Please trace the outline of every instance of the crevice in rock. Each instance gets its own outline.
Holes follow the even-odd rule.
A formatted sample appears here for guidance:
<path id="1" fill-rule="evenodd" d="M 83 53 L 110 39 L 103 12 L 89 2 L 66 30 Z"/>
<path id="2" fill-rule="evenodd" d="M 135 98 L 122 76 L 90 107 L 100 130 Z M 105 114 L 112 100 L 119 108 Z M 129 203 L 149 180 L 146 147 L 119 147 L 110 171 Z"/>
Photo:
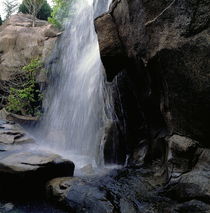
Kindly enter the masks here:
<path id="1" fill-rule="evenodd" d="M 112 14 L 114 10 L 121 1 L 122 0 L 114 0 L 111 5 L 109 11 L 110 14 Z"/>
<path id="2" fill-rule="evenodd" d="M 151 20 L 150 20 L 145 23 L 145 27 L 146 27 L 151 24 L 154 23 L 158 18 L 159 20 L 159 16 L 160 17 L 169 9 L 170 9 L 175 2 L 177 0 L 173 0 L 165 9 L 161 11 L 161 13 Z"/>

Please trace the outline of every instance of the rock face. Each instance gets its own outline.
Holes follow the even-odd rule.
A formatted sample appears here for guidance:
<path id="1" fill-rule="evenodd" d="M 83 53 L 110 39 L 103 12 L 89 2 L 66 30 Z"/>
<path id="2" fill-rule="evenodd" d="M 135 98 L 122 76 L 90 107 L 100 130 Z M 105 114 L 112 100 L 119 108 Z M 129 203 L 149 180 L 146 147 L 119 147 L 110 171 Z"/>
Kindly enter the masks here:
<path id="1" fill-rule="evenodd" d="M 10 80 L 14 74 L 21 70 L 19 69 L 31 61 L 29 60 L 39 57 L 45 59 L 52 49 L 55 43 L 58 31 L 45 21 L 37 20 L 37 27 L 31 27 L 31 16 L 23 14 L 12 15 L 9 20 L 0 27 L 0 80 L 5 81 Z"/>
<path id="2" fill-rule="evenodd" d="M 18 193 L 22 192 L 22 196 L 35 196 L 43 194 L 44 192 L 46 182 L 54 178 L 59 177 L 68 177 L 73 175 L 74 171 L 74 165 L 71 161 L 63 159 L 59 155 L 40 150 L 33 139 L 27 134 L 23 128 L 13 122 L 4 121 L 0 120 L 0 190 L 1 192 L 0 197 L 7 198 L 16 198 L 16 196 L 21 197 Z"/>
<path id="3" fill-rule="evenodd" d="M 156 129 L 160 126 L 161 113 L 171 132 L 177 132 L 183 135 L 185 134 L 197 140 L 202 144 L 209 147 L 210 133 L 208 126 L 210 122 L 209 109 L 210 105 L 209 90 L 210 77 L 208 72 L 210 68 L 209 53 L 209 41 L 210 5 L 208 1 L 187 0 L 147 1 L 141 1 L 115 0 L 112 5 L 109 14 L 106 14 L 96 20 L 96 27 L 99 37 L 102 59 L 108 70 L 108 77 L 111 72 L 114 76 L 117 72 L 126 72 L 129 80 L 134 85 L 131 93 L 135 93 L 145 117 L 146 122 L 148 122 L 152 129 Z M 118 52 L 124 52 L 130 61 L 134 61 L 128 66 L 127 62 L 121 67 L 112 64 L 112 67 L 118 67 L 119 69 L 110 70 L 110 64 L 106 62 L 106 58 L 112 57 L 112 63 L 118 63 Z M 103 27 L 105 20 L 107 24 L 105 28 L 101 28 Z M 109 47 L 113 50 L 106 51 Z M 152 121 L 151 117 L 156 120 L 156 122 Z M 115 35 L 115 39 L 110 39 Z M 143 62 L 145 66 L 140 66 Z M 119 47 L 117 52 L 116 47 Z M 145 76 L 144 72 L 148 73 Z"/>
<path id="4" fill-rule="evenodd" d="M 123 68 L 123 66 L 127 60 L 126 56 L 123 49 L 122 44 L 119 38 L 115 23 L 113 22 L 111 14 L 107 14 L 103 16 L 97 19 L 96 18 L 95 24 L 98 35 L 100 46 L 101 55 L 103 59 L 103 61 L 106 65 L 106 71 L 108 80 L 111 81 L 117 73 L 118 70 Z"/>
<path id="5" fill-rule="evenodd" d="M 148 212 L 210 212 L 209 199 L 209 161 L 210 133 L 209 129 L 210 117 L 210 86 L 210 62 L 209 58 L 210 52 L 210 6 L 209 1 L 169 0 L 152 1 L 146 0 L 114 0 L 108 13 L 96 19 L 95 24 L 98 35 L 102 60 L 106 69 L 108 80 L 112 82 L 115 98 L 115 107 L 119 122 L 119 132 L 124 134 L 124 140 L 120 140 L 121 153 L 128 156 L 128 165 L 137 168 L 142 166 L 155 172 L 152 178 L 146 178 L 148 182 L 156 188 L 157 184 L 154 180 L 158 177 L 159 184 L 165 184 L 165 188 L 160 187 L 158 193 L 165 204 L 164 208 L 160 207 L 158 211 L 155 207 Z M 165 181 L 160 178 L 165 173 L 169 174 Z M 172 203 L 169 202 L 168 197 Z"/>
<path id="6" fill-rule="evenodd" d="M 36 27 L 31 27 L 32 19 L 30 15 L 23 14 L 19 13 L 19 14 L 11 16 L 0 28 L 0 87 L 1 101 L 0 108 L 4 107 L 7 102 L 7 97 L 10 91 L 10 88 L 19 86 L 23 75 L 22 67 L 30 63 L 32 59 L 39 59 L 44 62 L 47 58 L 51 52 L 54 46 L 58 36 L 59 32 L 52 25 L 45 21 L 37 20 L 36 23 L 37 23 Z M 47 80 L 47 73 L 40 70 L 36 77 L 36 83 L 38 83 L 40 87 L 45 87 Z"/>
<path id="7" fill-rule="evenodd" d="M 184 212 L 189 213 L 193 212 L 197 213 L 202 212 L 207 213 L 210 211 L 209 174 L 210 170 L 209 165 L 210 153 L 208 149 L 202 149 L 197 146 L 197 142 L 182 136 L 174 135 L 168 139 L 171 145 L 171 152 L 175 163 L 170 172 L 170 177 L 167 182 L 163 182 L 161 176 L 158 176 L 157 171 L 152 170 L 148 167 L 125 168 L 118 170 L 113 170 L 106 174 L 101 176 L 75 177 L 57 178 L 50 181 L 47 186 L 47 193 L 50 199 L 63 207 L 68 211 L 73 212 L 88 212 L 93 213 L 97 212 L 108 213 L 141 213 L 145 212 L 152 213 L 169 213 Z M 180 168 L 177 162 L 180 162 L 189 166 Z M 192 161 L 192 156 L 197 156 L 196 161 Z M 193 150 L 191 155 L 189 150 Z"/>

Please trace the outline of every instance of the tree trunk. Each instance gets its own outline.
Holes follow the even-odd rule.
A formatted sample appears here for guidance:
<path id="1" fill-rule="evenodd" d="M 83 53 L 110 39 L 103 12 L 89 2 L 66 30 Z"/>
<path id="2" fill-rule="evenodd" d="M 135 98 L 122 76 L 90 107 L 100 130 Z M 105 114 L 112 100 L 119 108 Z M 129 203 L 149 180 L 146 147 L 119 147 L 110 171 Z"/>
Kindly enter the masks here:
<path id="1" fill-rule="evenodd" d="M 35 27 L 36 23 L 36 14 L 35 9 L 34 7 L 32 15 L 33 17 L 32 27 Z"/>

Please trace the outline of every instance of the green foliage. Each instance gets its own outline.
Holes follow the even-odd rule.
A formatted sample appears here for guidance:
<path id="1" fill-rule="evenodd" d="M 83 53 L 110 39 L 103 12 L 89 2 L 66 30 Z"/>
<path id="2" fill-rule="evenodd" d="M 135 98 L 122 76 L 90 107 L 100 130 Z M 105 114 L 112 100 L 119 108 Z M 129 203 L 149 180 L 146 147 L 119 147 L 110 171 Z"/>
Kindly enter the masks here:
<path id="1" fill-rule="evenodd" d="M 51 15 L 52 10 L 50 6 L 47 1 L 48 0 L 45 0 L 41 7 L 41 8 L 38 13 L 36 17 L 39 19 L 44 20 L 48 20 L 48 19 Z M 24 3 L 24 0 L 23 0 L 22 4 L 20 4 L 19 8 L 19 12 L 21 12 L 25 14 L 30 14 L 29 10 L 28 9 Z"/>
<path id="2" fill-rule="evenodd" d="M 37 13 L 37 18 L 43 20 L 48 20 L 48 19 L 51 15 L 52 10 L 50 6 L 47 2 L 48 1 L 45 1 L 40 10 L 38 14 Z"/>
<path id="3" fill-rule="evenodd" d="M 29 13 L 27 8 L 23 2 L 22 4 L 20 4 L 19 8 L 19 12 L 21 12 L 25 14 Z"/>
<path id="4" fill-rule="evenodd" d="M 0 14 L 0 16 L 0 24 L 1 26 L 3 22 L 1 16 Z"/>
<path id="5" fill-rule="evenodd" d="M 55 26 L 59 28 L 62 28 L 62 26 L 65 20 L 69 15 L 69 9 L 71 4 L 73 0 L 53 0 L 54 5 L 53 8 L 51 15 L 52 16 L 48 18 L 48 21 Z"/>
<path id="6" fill-rule="evenodd" d="M 30 63 L 22 68 L 24 79 L 21 85 L 18 85 L 16 88 L 12 87 L 10 89 L 10 93 L 8 98 L 8 102 L 6 108 L 8 111 L 19 114 L 24 115 L 31 115 L 33 116 L 39 114 L 40 112 L 42 97 L 42 95 L 36 82 L 36 76 L 39 71 L 44 71 L 43 66 L 43 65 L 39 59 L 32 59 Z"/>

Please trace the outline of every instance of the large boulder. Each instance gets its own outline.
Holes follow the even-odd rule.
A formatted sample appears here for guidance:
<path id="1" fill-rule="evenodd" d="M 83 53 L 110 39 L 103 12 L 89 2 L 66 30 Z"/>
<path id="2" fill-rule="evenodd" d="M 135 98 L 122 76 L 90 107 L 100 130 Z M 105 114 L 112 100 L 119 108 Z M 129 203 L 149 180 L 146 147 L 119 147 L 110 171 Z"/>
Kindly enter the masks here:
<path id="1" fill-rule="evenodd" d="M 195 208 L 203 208 L 205 209 L 202 203 L 198 203 L 201 201 L 205 202 L 209 204 L 210 196 L 210 184 L 209 180 L 210 172 L 210 168 L 209 164 L 210 158 L 210 150 L 208 149 L 199 148 L 199 143 L 196 141 L 186 137 L 178 135 L 174 135 L 168 138 L 169 146 L 169 161 L 168 161 L 170 177 L 169 182 L 165 189 L 165 194 L 171 198 L 180 202 L 186 201 L 187 202 L 177 206 L 178 209 L 187 209 L 187 205 L 192 210 L 194 205 Z"/>
<path id="2" fill-rule="evenodd" d="M 31 195 L 36 196 L 40 193 L 41 196 L 44 192 L 46 182 L 52 179 L 57 177 L 61 177 L 72 176 L 74 172 L 74 165 L 71 161 L 63 159 L 58 155 L 40 150 L 27 150 L 17 150 L 7 151 L 0 153 L 0 181 L 1 197 L 5 197 L 9 198 L 14 197 L 22 191 L 22 197 L 26 197 Z"/>
<path id="3" fill-rule="evenodd" d="M 209 129 L 210 117 L 210 95 L 210 77 L 209 73 L 210 67 L 210 45 L 209 41 L 210 31 L 210 6 L 209 1 L 169 0 L 152 1 L 124 0 L 114 0 L 108 13 L 96 19 L 96 29 L 98 34 L 102 60 L 107 71 L 107 76 L 112 76 L 111 81 L 115 86 L 116 112 L 121 123 L 120 130 L 125 132 L 125 145 L 128 158 L 134 167 L 143 166 L 147 168 L 159 168 L 160 163 L 167 166 L 169 176 L 163 195 L 173 200 L 171 205 L 165 209 L 159 208 L 160 212 L 210 212 L 209 199 L 209 149 L 201 149 L 200 147 L 210 147 L 210 133 Z M 121 66 L 117 65 L 118 52 L 116 46 L 128 58 L 122 61 Z M 153 185 L 157 177 L 158 171 L 156 171 L 149 182 Z M 110 68 L 110 63 L 103 59 L 111 57 L 112 68 Z M 159 201 L 163 201 L 165 197 L 161 197 Z M 125 129 L 121 128 L 125 122 Z M 101 27 L 107 23 L 105 28 Z"/>
<path id="4" fill-rule="evenodd" d="M 13 79 L 23 66 L 30 62 L 30 60 L 36 58 L 40 58 L 44 61 L 51 51 L 55 44 L 59 31 L 46 21 L 36 20 L 37 24 L 36 27 L 31 27 L 32 19 L 30 15 L 20 13 L 10 17 L 0 28 L 0 81 L 8 81 Z"/>
<path id="5" fill-rule="evenodd" d="M 152 129 L 157 128 L 162 113 L 167 124 L 171 131 L 184 135 L 187 135 L 197 140 L 202 144 L 209 147 L 210 133 L 209 128 L 210 118 L 209 114 L 210 102 L 209 96 L 210 92 L 209 86 L 210 82 L 209 69 L 210 69 L 209 52 L 210 48 L 209 43 L 210 3 L 206 0 L 202 1 L 192 0 L 178 0 L 142 1 L 114 0 L 110 9 L 109 14 L 96 20 L 96 27 L 99 37 L 99 42 L 101 50 L 102 58 L 114 57 L 113 52 L 117 58 L 118 53 L 114 50 L 120 41 L 123 51 L 130 60 L 133 59 L 135 65 L 121 67 L 117 72 L 127 72 L 134 88 L 134 92 L 140 103 L 141 107 L 149 124 Z M 112 50 L 104 51 L 104 42 L 105 38 L 110 38 L 117 31 L 116 39 L 111 41 L 115 42 L 116 46 L 111 42 L 105 42 Z M 110 70 L 107 62 L 103 61 L 108 70 L 108 77 L 112 72 L 112 76 L 116 75 L 116 69 Z M 107 24 L 105 29 L 99 26 L 105 26 L 105 20 Z M 144 62 L 144 67 L 137 65 Z M 145 79 L 146 87 L 142 79 Z M 146 71 L 147 75 L 142 74 Z M 143 95 L 140 93 L 144 90 Z M 136 81 L 140 82 L 137 85 Z M 115 62 L 119 63 L 117 59 Z"/>
<path id="6" fill-rule="evenodd" d="M 178 135 L 174 135 L 170 137 L 167 140 L 169 144 L 169 155 L 168 162 L 171 167 L 173 170 L 173 172 L 176 176 L 181 174 L 184 173 L 188 172 L 193 169 L 198 160 L 199 154 L 197 151 L 198 149 L 199 143 L 196 141 L 186 137 Z"/>
<path id="7" fill-rule="evenodd" d="M 56 154 L 40 150 L 38 144 L 36 144 L 34 139 L 21 127 L 13 122 L 11 122 L 0 120 L 0 190 L 1 192 L 0 197 L 9 198 L 17 196 L 19 197 L 36 196 L 39 194 L 44 194 L 45 188 L 45 184 L 50 180 L 54 178 L 59 177 L 73 176 L 74 170 L 74 163 L 69 160 L 65 160 L 60 156 Z M 20 196 L 20 192 L 23 194 Z"/>
<path id="8" fill-rule="evenodd" d="M 65 175 L 70 176 L 72 176 L 74 167 L 73 163 L 64 160 L 59 156 L 58 155 L 38 150 L 39 151 L 33 151 L 9 153 L 4 154 L 2 158 L 1 156 L 0 167 L 0 171 L 1 175 L 6 174 L 12 174 L 16 176 L 20 175 L 25 176 L 34 172 L 34 175 L 40 171 L 47 169 L 51 169 L 56 171 L 56 166 L 60 167 L 61 171 L 62 171 L 62 165 L 64 170 Z M 46 175 L 44 178 L 47 178 Z M 66 170 L 64 169 L 66 166 Z M 50 176 L 50 174 L 47 175 L 48 176 Z M 45 171 L 46 173 L 47 174 L 47 171 Z M 60 174 L 62 176 L 61 172 Z M 41 175 L 40 178 L 42 177 Z"/>
<path id="9" fill-rule="evenodd" d="M 210 168 L 209 164 L 210 160 L 210 150 L 208 149 L 198 149 L 199 156 L 198 160 L 196 164 L 192 170 L 188 172 L 172 178 L 169 185 L 166 187 L 165 194 L 171 198 L 180 202 L 192 200 L 198 200 L 203 201 L 209 204 L 210 198 L 210 183 L 209 179 L 210 173 Z"/>
<path id="10" fill-rule="evenodd" d="M 112 80 L 119 71 L 120 70 L 125 66 L 127 59 L 123 49 L 122 44 L 119 37 L 116 26 L 111 15 L 110 14 L 106 14 L 103 16 L 101 16 L 96 19 L 95 23 L 95 27 L 98 34 L 98 36 L 100 47 L 101 57 L 104 64 L 106 64 L 106 72 L 108 81 L 112 81 Z"/>

